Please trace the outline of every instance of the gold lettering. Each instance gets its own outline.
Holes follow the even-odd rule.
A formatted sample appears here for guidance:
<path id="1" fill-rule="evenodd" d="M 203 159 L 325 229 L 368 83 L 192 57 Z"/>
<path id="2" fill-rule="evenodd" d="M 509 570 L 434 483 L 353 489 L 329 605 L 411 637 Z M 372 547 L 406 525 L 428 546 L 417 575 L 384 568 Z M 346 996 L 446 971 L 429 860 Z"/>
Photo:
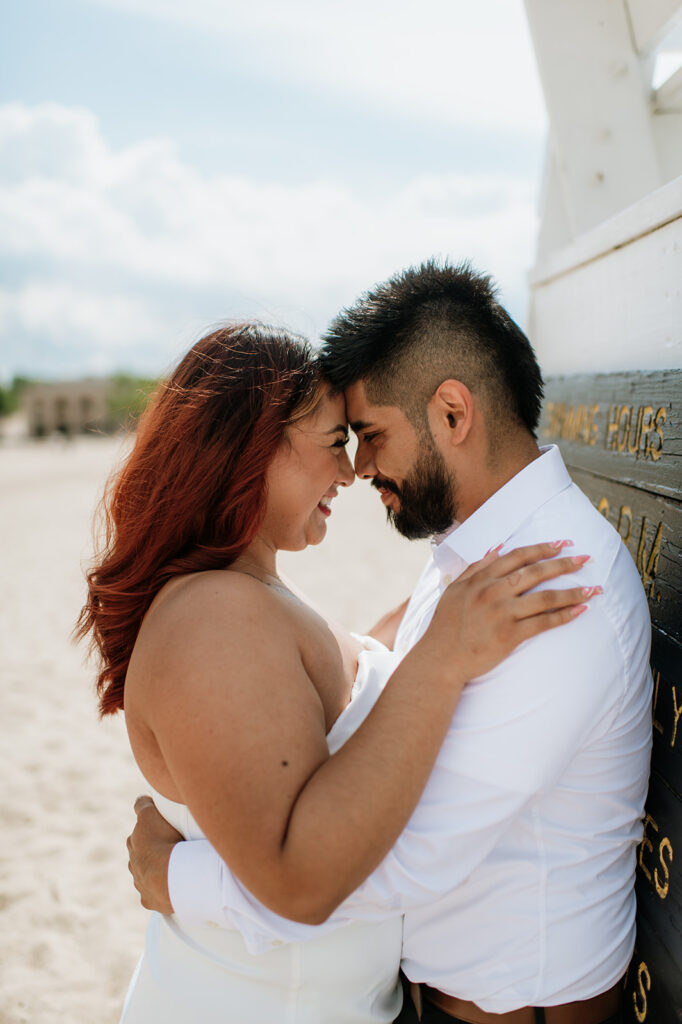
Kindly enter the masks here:
<path id="1" fill-rule="evenodd" d="M 682 705 L 678 708 L 676 697 L 676 689 L 674 685 L 671 688 L 673 701 L 674 713 L 674 718 L 672 734 L 670 746 L 673 747 L 675 746 L 677 731 L 679 720 L 682 713 Z"/>
<path id="2" fill-rule="evenodd" d="M 654 461 L 658 461 L 663 451 L 663 445 L 664 441 L 662 428 L 667 419 L 667 414 L 665 408 L 661 407 L 657 411 L 653 425 L 654 434 L 659 438 L 658 444 L 654 446 L 651 433 L 649 435 L 646 452 Z"/>
<path id="3" fill-rule="evenodd" d="M 646 964 L 643 960 L 639 965 L 637 972 L 637 980 L 639 988 L 639 992 L 633 992 L 633 999 L 634 1011 L 636 1019 L 640 1024 L 646 1020 L 648 1007 L 647 994 L 651 988 L 651 977 Z"/>
<path id="4" fill-rule="evenodd" d="M 654 693 L 652 709 L 652 723 L 654 728 L 662 735 L 664 731 L 662 724 L 657 720 L 656 715 L 661 674 L 659 670 L 653 673 L 654 689 Z"/>
<path id="5" fill-rule="evenodd" d="M 630 431 L 627 444 L 628 451 L 635 456 L 638 454 L 640 442 L 642 423 L 644 407 L 640 406 L 638 412 L 635 426 L 634 441 L 632 435 L 632 430 Z"/>
<path id="6" fill-rule="evenodd" d="M 605 447 L 608 449 L 614 448 L 617 440 L 619 407 L 616 404 L 609 407 L 607 422 L 607 429 L 605 437 Z"/>
<path id="7" fill-rule="evenodd" d="M 629 433 L 632 414 L 632 407 L 622 406 L 620 412 L 618 423 L 618 432 L 616 444 L 618 451 L 624 451 L 627 441 Z"/>
<path id="8" fill-rule="evenodd" d="M 591 409 L 589 416 L 585 440 L 588 445 L 594 447 L 598 438 L 599 428 L 598 424 L 596 421 L 599 415 L 600 409 L 599 404 L 594 404 Z"/>
<path id="9" fill-rule="evenodd" d="M 646 539 L 647 517 L 642 517 L 642 523 L 636 558 L 636 565 L 642 579 L 642 583 L 652 598 L 653 594 L 653 583 L 657 573 L 660 553 L 663 523 L 659 522 L 648 558 L 646 554 Z"/>
<path id="10" fill-rule="evenodd" d="M 640 431 L 640 445 L 645 457 L 648 453 L 649 439 L 649 435 L 652 428 L 654 411 L 651 405 L 642 407 L 642 423 Z"/>
<path id="11" fill-rule="evenodd" d="M 608 518 L 609 508 L 609 503 L 607 498 L 604 497 L 600 499 L 597 507 L 599 512 L 606 518 Z"/>
<path id="12" fill-rule="evenodd" d="M 633 520 L 631 508 L 626 505 L 620 506 L 617 530 L 626 545 L 630 538 Z M 626 522 L 626 533 L 621 529 L 624 519 Z"/>
<path id="13" fill-rule="evenodd" d="M 672 845 L 668 837 L 664 837 L 659 846 L 659 859 L 664 875 L 664 880 L 662 883 L 659 877 L 658 866 L 654 870 L 654 880 L 657 893 L 662 900 L 666 898 L 669 890 L 670 867 L 674 858 L 674 854 Z M 665 864 L 664 853 L 667 853 L 669 858 L 669 864 Z"/>
<path id="14" fill-rule="evenodd" d="M 614 403 L 605 408 L 606 419 L 604 445 L 606 450 L 625 452 L 636 458 L 643 457 L 658 461 L 663 453 L 664 437 L 663 431 L 667 418 L 666 407 L 659 407 L 655 413 L 652 405 L 635 406 L 621 403 Z M 602 410 L 599 404 L 582 403 L 574 406 L 565 402 L 548 401 L 545 408 L 545 421 L 544 436 L 595 447 L 600 435 L 599 418 Z"/>
<path id="15" fill-rule="evenodd" d="M 572 440 L 578 441 L 584 438 L 586 432 L 587 416 L 587 409 L 586 405 L 582 404 L 577 407 L 576 414 L 574 435 Z"/>
<path id="16" fill-rule="evenodd" d="M 651 873 L 644 862 L 644 851 L 647 850 L 653 852 L 653 844 L 647 832 L 650 824 L 657 833 L 658 827 L 655 821 L 650 814 L 646 813 L 643 825 L 643 835 L 639 850 L 639 855 L 638 859 L 639 865 L 643 873 L 649 882 L 653 882 Z"/>
<path id="17" fill-rule="evenodd" d="M 564 440 L 572 440 L 575 429 L 575 411 L 573 406 L 568 406 L 562 428 L 561 435 Z"/>
<path id="18" fill-rule="evenodd" d="M 554 407 L 552 427 L 554 436 L 558 438 L 562 438 L 563 425 L 566 413 L 566 407 L 565 403 L 560 403 Z"/>

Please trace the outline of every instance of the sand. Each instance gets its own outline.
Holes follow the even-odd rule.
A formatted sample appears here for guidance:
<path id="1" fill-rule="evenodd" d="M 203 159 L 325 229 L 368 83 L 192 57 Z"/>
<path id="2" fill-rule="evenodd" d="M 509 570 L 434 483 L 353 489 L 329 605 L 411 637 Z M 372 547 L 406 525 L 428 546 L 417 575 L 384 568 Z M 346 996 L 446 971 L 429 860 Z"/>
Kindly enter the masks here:
<path id="1" fill-rule="evenodd" d="M 134 822 L 132 802 L 146 787 L 130 755 L 122 716 L 97 720 L 92 668 L 68 638 L 85 593 L 81 565 L 90 555 L 90 520 L 103 483 L 120 452 L 121 440 L 86 438 L 71 442 L 9 443 L 0 446 L 0 679 L 2 799 L 0 823 L 4 840 L 0 850 L 0 1024 L 109 1024 L 117 1021 L 128 981 L 142 947 L 147 914 L 140 906 L 128 872 L 125 839 Z M 329 537 L 320 547 L 282 557 L 282 568 L 321 606 L 352 629 L 365 630 L 388 608 L 407 596 L 426 558 L 425 543 L 408 544 L 387 527 L 377 494 L 359 481 L 338 499 L 329 526 Z"/>

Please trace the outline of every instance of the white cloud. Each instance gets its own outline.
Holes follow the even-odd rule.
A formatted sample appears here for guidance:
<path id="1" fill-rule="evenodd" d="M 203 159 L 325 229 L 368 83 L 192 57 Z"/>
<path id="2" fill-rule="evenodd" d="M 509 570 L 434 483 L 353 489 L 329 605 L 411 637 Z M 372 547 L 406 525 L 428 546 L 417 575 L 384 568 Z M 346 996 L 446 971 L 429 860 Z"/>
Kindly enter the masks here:
<path id="1" fill-rule="evenodd" d="M 448 125 L 465 124 L 542 132 L 545 116 L 522 0 L 420 0 L 287 0 L 254 0 L 250 3 L 222 0 L 89 0 L 93 3 L 188 26 L 223 37 L 230 46 L 230 59 L 238 61 L 242 52 L 258 72 L 349 97 L 388 111 L 438 120 Z"/>
<path id="2" fill-rule="evenodd" d="M 167 326 L 152 316 L 146 304 L 134 298 L 97 292 L 90 289 L 80 289 L 68 283 L 30 281 L 13 291 L 0 289 L 0 332 L 7 335 L 25 332 L 49 337 L 55 346 L 67 351 L 85 340 L 96 341 L 98 350 L 104 350 L 116 357 L 118 350 L 126 350 L 130 338 L 144 339 L 150 343 L 158 336 L 159 326 Z"/>
<path id="3" fill-rule="evenodd" d="M 504 177 L 421 176 L 373 201 L 348 188 L 327 180 L 305 185 L 258 183 L 236 176 L 206 176 L 178 158 L 170 142 L 158 139 L 114 151 L 103 137 L 96 119 L 89 111 L 50 104 L 31 108 L 15 105 L 0 106 L 0 260 L 25 268 L 19 285 L 0 294 L 0 336 L 9 339 L 22 333 L 43 337 L 58 348 L 72 344 L 84 351 L 108 353 L 112 365 L 119 365 L 122 350 L 131 360 L 158 350 L 160 367 L 204 326 L 217 319 L 258 315 L 277 318 L 309 333 L 322 330 L 330 316 L 363 289 L 405 265 L 435 254 L 469 258 L 498 277 L 513 311 L 520 313 L 536 227 L 532 185 Z"/>

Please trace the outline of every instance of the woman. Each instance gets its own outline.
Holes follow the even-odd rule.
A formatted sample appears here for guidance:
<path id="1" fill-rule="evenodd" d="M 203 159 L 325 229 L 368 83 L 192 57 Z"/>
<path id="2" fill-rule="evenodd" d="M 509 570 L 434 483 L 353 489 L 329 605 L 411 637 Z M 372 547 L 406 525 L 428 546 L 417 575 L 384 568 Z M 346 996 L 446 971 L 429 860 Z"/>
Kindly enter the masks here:
<path id="1" fill-rule="evenodd" d="M 420 796 L 464 684 L 503 659 L 520 641 L 572 618 L 583 606 L 581 589 L 555 591 L 553 613 L 528 588 L 577 567 L 568 559 L 537 561 L 558 554 L 556 544 L 483 560 L 444 593 L 430 629 L 401 663 L 359 729 L 347 724 L 362 692 L 376 685 L 377 666 L 359 640 L 328 624 L 293 593 L 277 575 L 276 551 L 302 549 L 323 539 L 337 489 L 353 482 L 343 398 L 327 389 L 306 343 L 284 332 L 251 324 L 220 329 L 197 343 L 158 393 L 139 429 L 135 447 L 106 498 L 107 547 L 88 577 L 89 595 L 80 620 L 80 633 L 91 632 L 102 661 L 98 684 L 103 715 L 124 707 L 132 751 L 170 821 L 194 835 L 205 834 L 243 883 L 274 911 L 304 922 L 317 923 L 370 873 L 395 841 Z M 396 983 L 401 920 L 349 926 L 317 940 L 250 957 L 238 933 L 195 928 L 155 915 L 124 1012 L 124 1022 L 324 1020 L 320 1006 L 331 1002 L 335 1022 L 391 1021 L 400 1005 Z M 307 984 L 292 986 L 293 976 L 303 970 Z"/>

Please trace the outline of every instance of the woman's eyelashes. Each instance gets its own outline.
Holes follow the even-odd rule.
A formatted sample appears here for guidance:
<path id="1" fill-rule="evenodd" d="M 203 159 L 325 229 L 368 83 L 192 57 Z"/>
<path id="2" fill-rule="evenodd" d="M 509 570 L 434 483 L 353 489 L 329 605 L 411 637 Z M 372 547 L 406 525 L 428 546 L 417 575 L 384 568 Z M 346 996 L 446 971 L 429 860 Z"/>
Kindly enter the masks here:
<path id="1" fill-rule="evenodd" d="M 341 448 L 345 447 L 349 443 L 349 439 L 348 434 L 342 438 L 340 438 L 333 443 L 331 447 L 336 448 Z"/>

